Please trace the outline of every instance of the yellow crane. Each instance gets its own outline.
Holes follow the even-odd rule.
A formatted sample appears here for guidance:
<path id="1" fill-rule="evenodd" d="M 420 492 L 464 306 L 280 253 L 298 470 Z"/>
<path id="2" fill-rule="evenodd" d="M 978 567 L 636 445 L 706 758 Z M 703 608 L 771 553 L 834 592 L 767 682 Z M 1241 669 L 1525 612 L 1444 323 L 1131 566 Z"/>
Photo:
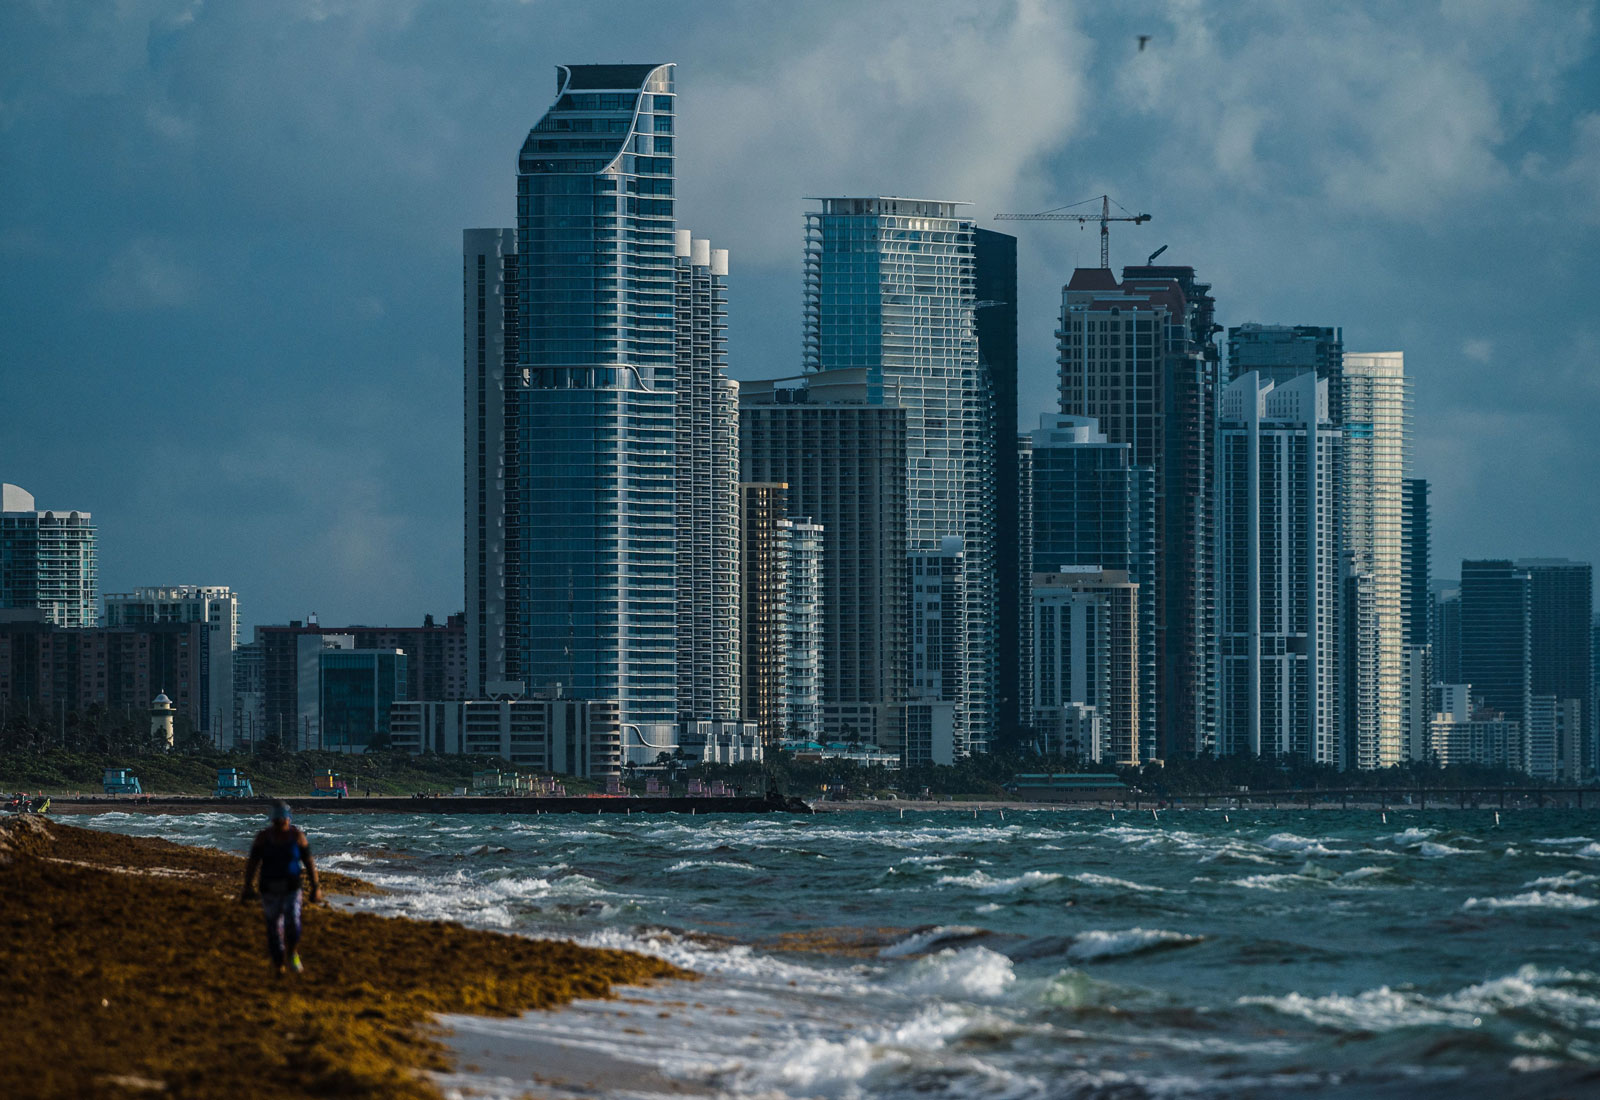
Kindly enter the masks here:
<path id="1" fill-rule="evenodd" d="M 1109 269 L 1109 223 L 1114 221 L 1138 224 L 1152 220 L 1152 216 L 1144 213 L 1134 214 L 1117 203 L 1118 209 L 1123 211 L 1123 215 L 1112 215 L 1109 207 L 1115 203 L 1106 195 L 1097 197 L 1101 206 L 1100 213 L 1064 213 L 1075 208 L 1097 200 L 1093 198 L 1034 214 L 1005 213 L 995 214 L 995 220 L 1052 221 L 1074 221 L 1082 225 L 1098 221 L 1100 228 L 1100 268 Z"/>

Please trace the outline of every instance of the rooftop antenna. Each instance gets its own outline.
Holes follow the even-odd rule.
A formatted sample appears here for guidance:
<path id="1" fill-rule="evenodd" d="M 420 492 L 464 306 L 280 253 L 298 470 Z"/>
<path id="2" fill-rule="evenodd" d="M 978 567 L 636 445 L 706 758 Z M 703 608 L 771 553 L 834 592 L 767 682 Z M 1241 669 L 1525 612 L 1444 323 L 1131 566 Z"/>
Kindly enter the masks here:
<path id="1" fill-rule="evenodd" d="M 1169 246 L 1164 244 L 1154 252 L 1149 255 L 1145 266 L 1151 266 L 1156 258 L 1166 251 Z"/>

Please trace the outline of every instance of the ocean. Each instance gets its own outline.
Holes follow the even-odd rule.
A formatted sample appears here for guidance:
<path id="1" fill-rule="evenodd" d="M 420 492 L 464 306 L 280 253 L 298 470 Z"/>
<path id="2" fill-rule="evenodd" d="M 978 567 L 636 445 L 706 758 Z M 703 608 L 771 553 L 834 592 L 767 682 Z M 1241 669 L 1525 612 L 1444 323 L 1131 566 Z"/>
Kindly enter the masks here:
<path id="1" fill-rule="evenodd" d="M 1600 1095 L 1600 819 L 1591 811 L 1388 811 L 1058 811 L 837 812 L 805 817 L 319 815 L 301 807 L 320 865 L 375 881 L 389 893 L 338 904 L 657 954 L 703 975 L 699 982 L 671 983 L 508 1021 L 450 1017 L 463 1067 L 440 1082 L 462 1097 L 545 1096 L 829 1098 L 1134 1098 L 1138 1097 Z M 243 852 L 260 822 L 231 815 L 160 816 L 108 813 L 79 823 Z"/>

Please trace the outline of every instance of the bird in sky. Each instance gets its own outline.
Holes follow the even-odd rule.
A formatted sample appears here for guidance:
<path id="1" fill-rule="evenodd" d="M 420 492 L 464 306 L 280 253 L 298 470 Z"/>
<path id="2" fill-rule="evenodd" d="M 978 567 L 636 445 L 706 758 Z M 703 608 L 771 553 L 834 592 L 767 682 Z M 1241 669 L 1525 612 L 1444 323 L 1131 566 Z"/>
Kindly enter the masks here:
<path id="1" fill-rule="evenodd" d="M 1138 48 L 1140 52 L 1144 51 L 1148 42 L 1150 41 L 1152 36 L 1148 35 L 1137 35 Z"/>

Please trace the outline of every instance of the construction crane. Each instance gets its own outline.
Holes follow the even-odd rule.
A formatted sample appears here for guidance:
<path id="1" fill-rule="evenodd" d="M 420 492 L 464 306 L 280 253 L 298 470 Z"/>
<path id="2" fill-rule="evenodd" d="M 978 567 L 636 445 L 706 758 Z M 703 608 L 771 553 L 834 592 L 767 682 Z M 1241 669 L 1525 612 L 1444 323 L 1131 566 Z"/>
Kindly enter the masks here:
<path id="1" fill-rule="evenodd" d="M 1138 224 L 1152 220 L 1152 216 L 1144 213 L 1134 214 L 1117 204 L 1123 215 L 1111 215 L 1109 207 L 1115 202 L 1105 195 L 1097 197 L 1102 205 L 1099 214 L 1085 213 L 1062 213 L 1095 200 L 1090 199 L 1034 214 L 1001 213 L 995 215 L 995 220 L 1073 221 L 1083 224 L 1098 222 L 1100 227 L 1100 268 L 1109 270 L 1109 223 L 1114 221 Z"/>

